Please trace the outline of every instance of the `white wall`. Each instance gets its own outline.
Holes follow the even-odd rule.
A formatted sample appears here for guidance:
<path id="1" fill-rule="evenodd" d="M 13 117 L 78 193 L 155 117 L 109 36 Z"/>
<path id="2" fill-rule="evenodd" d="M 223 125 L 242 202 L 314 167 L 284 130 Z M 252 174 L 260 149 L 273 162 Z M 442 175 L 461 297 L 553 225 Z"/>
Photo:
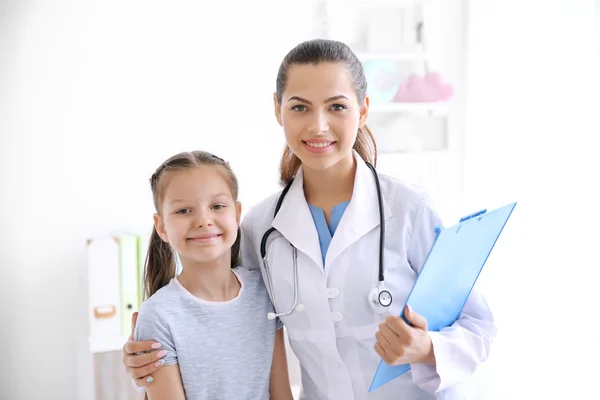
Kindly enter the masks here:
<path id="1" fill-rule="evenodd" d="M 135 1 L 2 1 L 0 5 L 0 170 L 2 186 L 0 268 L 1 337 L 4 352 L 0 372 L 0 400 L 75 399 L 76 368 L 73 330 L 82 318 L 77 286 L 79 273 L 85 262 L 85 237 L 110 229 L 146 227 L 152 209 L 147 180 L 154 167 L 173 152 L 193 148 L 207 148 L 230 160 L 240 179 L 242 200 L 247 208 L 276 188 L 276 162 L 284 139 L 271 114 L 271 96 L 280 59 L 292 45 L 311 36 L 312 7 L 274 0 L 224 3 Z M 594 67 L 582 52 L 587 1 L 471 1 L 469 124 L 466 165 L 467 208 L 491 207 L 515 199 L 521 202 L 486 271 L 486 285 L 503 331 L 489 368 L 496 374 L 489 383 L 500 390 L 497 399 L 532 399 L 555 393 L 564 398 L 577 398 L 593 387 L 594 377 L 587 357 L 597 356 L 598 323 L 591 318 L 594 285 L 590 275 L 600 264 L 594 249 L 600 199 L 590 190 L 600 166 L 592 140 L 600 129 L 592 113 L 598 106 L 590 97 Z M 257 12 L 262 5 L 278 11 L 278 20 Z M 542 5 L 548 14 L 539 16 Z"/>
<path id="2" fill-rule="evenodd" d="M 85 238 L 109 229 L 147 227 L 152 209 L 148 180 L 156 165 L 176 151 L 199 148 L 211 150 L 231 161 L 241 183 L 241 198 L 247 208 L 277 188 L 277 163 L 284 138 L 272 114 L 272 96 L 279 61 L 293 45 L 311 36 L 311 7 L 264 0 L 256 2 L 144 1 L 11 1 L 0 2 L 0 111 L 2 198 L 1 304 L 1 337 L 4 351 L 0 377 L 0 398 L 14 400 L 69 400 L 75 398 L 76 361 L 74 329 L 82 322 L 82 300 L 76 287 L 80 270 L 85 267 Z M 264 6 L 279 11 L 279 20 L 256 11 Z"/>
<path id="3" fill-rule="evenodd" d="M 591 398 L 597 396 L 598 363 L 600 336 L 598 273 L 600 266 L 598 251 L 600 212 L 598 138 L 600 127 L 598 94 L 600 90 L 600 35 L 593 39 L 594 1 L 576 0 L 503 0 L 472 0 L 470 5 L 466 174 L 467 203 L 472 209 L 498 206 L 515 200 L 519 203 L 486 268 L 485 276 L 489 299 L 500 325 L 500 337 L 492 353 L 488 385 L 498 390 L 496 399 Z"/>

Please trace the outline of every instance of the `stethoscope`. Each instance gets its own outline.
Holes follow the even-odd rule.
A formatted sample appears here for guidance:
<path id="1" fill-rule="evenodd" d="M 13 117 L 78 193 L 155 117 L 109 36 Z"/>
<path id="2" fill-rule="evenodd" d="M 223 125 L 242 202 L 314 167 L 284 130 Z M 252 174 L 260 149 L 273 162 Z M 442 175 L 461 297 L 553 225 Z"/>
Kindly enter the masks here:
<path id="1" fill-rule="evenodd" d="M 384 289 L 384 266 L 385 226 L 382 197 L 379 178 L 375 168 L 369 163 L 365 163 L 371 170 L 375 180 L 378 199 L 380 222 L 379 264 L 378 277 L 378 284 L 371 289 L 368 295 L 368 301 L 371 306 L 376 312 L 381 313 L 392 304 L 392 296 L 390 292 Z M 304 304 L 298 304 L 298 278 L 297 255 L 297 249 L 290 243 L 292 250 L 294 281 L 293 304 L 286 312 L 278 312 L 278 308 L 276 302 L 266 252 L 266 245 L 269 235 L 277 229 L 271 227 L 265 233 L 262 238 L 260 251 L 263 262 L 268 288 L 271 294 L 274 308 L 274 312 L 270 312 L 267 316 L 269 320 L 280 317 L 289 316 L 295 311 L 304 311 Z M 293 179 L 283 190 L 277 202 L 274 214 L 274 219 L 277 214 L 285 197 L 293 182 Z"/>

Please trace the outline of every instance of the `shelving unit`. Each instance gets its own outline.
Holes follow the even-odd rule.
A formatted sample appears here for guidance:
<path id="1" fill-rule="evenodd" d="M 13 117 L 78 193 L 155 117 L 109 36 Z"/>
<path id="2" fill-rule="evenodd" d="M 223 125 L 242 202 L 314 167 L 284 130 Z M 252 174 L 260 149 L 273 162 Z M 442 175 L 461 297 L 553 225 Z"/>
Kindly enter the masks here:
<path id="1" fill-rule="evenodd" d="M 461 81 L 451 82 L 450 95 L 439 90 L 440 96 L 433 101 L 422 91 L 412 90 L 420 96 L 401 96 L 401 90 L 413 89 L 415 80 L 419 83 L 435 76 L 440 87 L 449 88 L 445 77 L 458 75 L 438 70 L 440 57 L 445 60 L 444 66 L 450 65 L 450 72 L 460 71 L 464 59 L 457 44 L 462 36 L 460 21 L 452 27 L 439 17 L 452 7 L 456 11 L 461 5 L 459 0 L 323 0 L 318 3 L 318 36 L 342 41 L 350 46 L 365 67 L 368 85 L 368 94 L 371 99 L 368 124 L 376 139 L 379 152 L 378 171 L 426 187 L 441 205 L 440 210 L 443 217 L 452 217 L 456 208 L 460 207 L 462 197 L 462 163 L 464 123 L 462 119 L 461 99 L 457 99 L 455 87 L 460 90 Z M 445 51 L 447 47 L 457 51 L 455 55 Z M 449 35 L 452 42 L 449 46 L 445 46 Z"/>
<path id="2" fill-rule="evenodd" d="M 340 40 L 348 44 L 365 66 L 371 100 L 369 126 L 374 130 L 387 130 L 381 120 L 393 125 L 393 118 L 409 118 L 416 116 L 450 117 L 451 105 L 445 98 L 435 98 L 434 93 L 426 84 L 431 84 L 430 55 L 427 48 L 427 25 L 424 8 L 427 0 L 323 0 L 320 4 L 318 14 L 321 18 L 320 23 L 320 36 Z M 447 145 L 451 141 L 446 138 L 441 141 Z M 447 130 L 447 124 L 439 124 L 442 128 Z M 384 117 L 379 119 L 378 114 L 388 114 Z M 381 145 L 382 152 L 390 152 Z M 419 83 L 423 83 L 423 87 L 415 87 Z M 382 79 L 387 82 L 378 85 Z"/>
<path id="3" fill-rule="evenodd" d="M 122 364 L 122 347 L 128 339 L 128 335 L 109 337 L 100 337 L 93 339 L 86 339 L 83 331 L 78 345 L 77 386 L 77 399 L 84 400 L 106 400 L 110 399 L 123 400 L 142 400 L 144 396 L 135 391 L 130 378 Z"/>
<path id="4" fill-rule="evenodd" d="M 125 335 L 111 336 L 92 338 L 88 339 L 88 348 L 90 353 L 95 354 L 99 353 L 117 351 L 121 351 L 123 346 L 128 340 L 129 335 Z"/>
<path id="5" fill-rule="evenodd" d="M 447 116 L 450 111 L 450 105 L 445 102 L 439 102 L 405 103 L 399 102 L 397 103 L 378 104 L 372 105 L 369 109 L 369 113 L 392 113 L 409 114 L 413 115 L 417 114 L 431 114 Z"/>
<path id="6" fill-rule="evenodd" d="M 145 233 L 139 236 L 129 233 L 120 232 L 96 236 L 87 240 L 87 264 L 81 268 L 79 284 L 82 311 L 86 314 L 79 328 L 77 346 L 78 350 L 77 379 L 77 400 L 125 400 L 144 399 L 134 389 L 131 380 L 122 363 L 122 347 L 126 343 L 131 332 L 131 314 L 139 309 L 140 296 L 139 285 L 140 264 L 145 257 Z"/>
<path id="7" fill-rule="evenodd" d="M 428 53 L 416 52 L 412 53 L 392 52 L 358 52 L 356 54 L 359 59 L 363 61 L 376 60 L 406 61 L 427 62 L 429 58 Z"/>

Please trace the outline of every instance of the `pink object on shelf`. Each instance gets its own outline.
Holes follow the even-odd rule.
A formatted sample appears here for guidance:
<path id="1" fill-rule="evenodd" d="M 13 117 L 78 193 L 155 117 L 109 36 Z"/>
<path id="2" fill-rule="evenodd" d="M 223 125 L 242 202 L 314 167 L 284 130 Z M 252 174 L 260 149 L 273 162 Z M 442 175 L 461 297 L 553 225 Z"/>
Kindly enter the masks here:
<path id="1" fill-rule="evenodd" d="M 436 102 L 449 100 L 453 94 L 453 90 L 452 86 L 444 82 L 443 77 L 438 73 L 430 73 L 423 77 L 413 74 L 410 75 L 404 83 L 400 85 L 393 101 L 396 102 Z"/>

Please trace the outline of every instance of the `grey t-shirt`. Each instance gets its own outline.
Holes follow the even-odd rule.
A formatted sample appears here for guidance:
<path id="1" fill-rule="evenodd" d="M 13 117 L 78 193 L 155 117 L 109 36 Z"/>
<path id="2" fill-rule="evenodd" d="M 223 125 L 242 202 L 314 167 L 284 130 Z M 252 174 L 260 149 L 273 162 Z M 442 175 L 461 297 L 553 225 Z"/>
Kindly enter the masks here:
<path id="1" fill-rule="evenodd" d="M 240 400 L 252 400 L 269 399 L 269 387 L 275 331 L 282 323 L 267 319 L 267 313 L 272 312 L 273 307 L 266 290 L 259 270 L 250 271 L 245 268 L 238 267 L 233 270 L 242 286 L 237 297 L 227 302 L 210 302 L 195 297 L 182 286 L 176 278 L 141 305 L 134 334 L 135 340 L 155 340 L 169 353 L 164 357 L 165 365 L 178 363 L 187 400 L 215 399 Z"/>

